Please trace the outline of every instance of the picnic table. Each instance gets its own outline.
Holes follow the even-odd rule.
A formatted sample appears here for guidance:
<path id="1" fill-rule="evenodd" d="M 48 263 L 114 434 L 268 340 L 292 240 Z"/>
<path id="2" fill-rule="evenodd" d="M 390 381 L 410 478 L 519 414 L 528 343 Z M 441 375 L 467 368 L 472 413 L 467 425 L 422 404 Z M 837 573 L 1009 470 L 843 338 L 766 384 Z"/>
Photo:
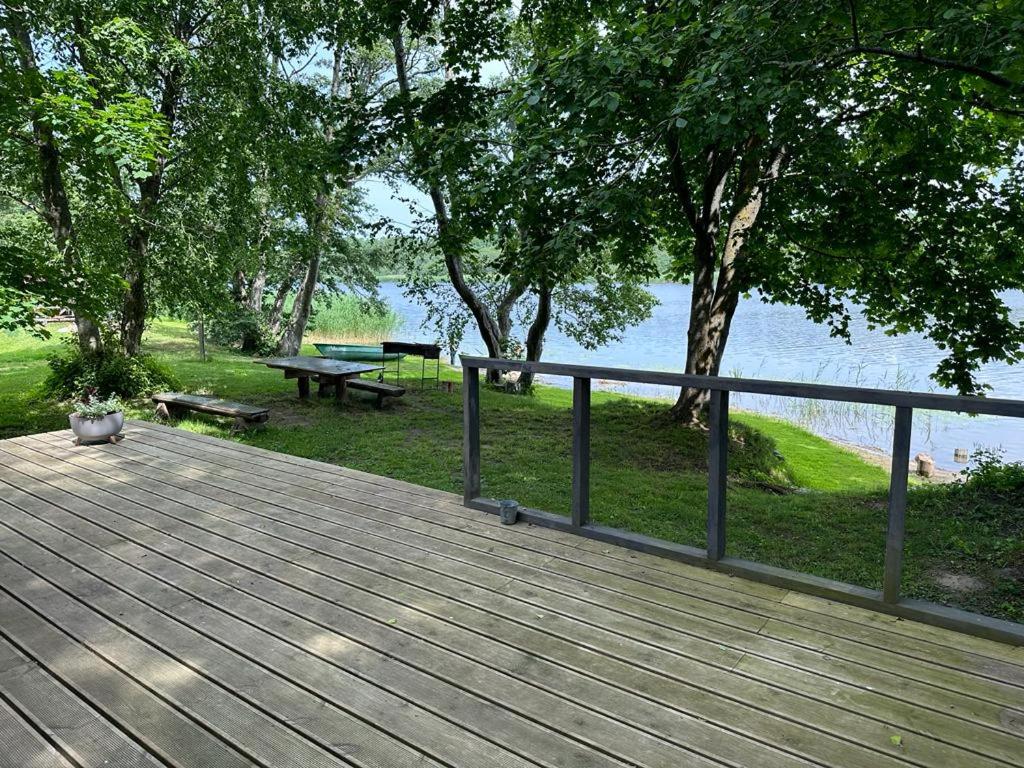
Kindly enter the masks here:
<path id="1" fill-rule="evenodd" d="M 285 378 L 297 378 L 299 397 L 306 400 L 310 393 L 310 378 L 317 380 L 321 391 L 328 385 L 333 385 L 335 389 L 335 397 L 337 401 L 343 401 L 347 393 L 347 384 L 349 379 L 358 378 L 361 374 L 383 370 L 383 366 L 336 360 L 311 356 L 293 356 L 258 359 L 254 361 L 272 368 L 283 369 Z"/>

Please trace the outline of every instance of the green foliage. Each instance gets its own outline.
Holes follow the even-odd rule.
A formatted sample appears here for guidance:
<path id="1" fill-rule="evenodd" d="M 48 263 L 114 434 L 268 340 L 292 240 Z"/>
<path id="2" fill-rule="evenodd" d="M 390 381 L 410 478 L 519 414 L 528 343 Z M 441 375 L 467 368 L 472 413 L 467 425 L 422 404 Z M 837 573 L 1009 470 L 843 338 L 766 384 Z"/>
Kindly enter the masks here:
<path id="1" fill-rule="evenodd" d="M 576 214 L 585 230 L 629 233 L 618 256 L 652 267 L 652 254 L 641 246 L 655 238 L 672 252 L 675 276 L 693 280 L 702 296 L 693 325 L 714 341 L 738 294 L 759 291 L 766 300 L 800 305 L 817 322 L 828 322 L 838 337 L 848 336 L 850 313 L 862 312 L 871 323 L 894 333 L 924 333 L 947 355 L 933 374 L 938 383 L 966 392 L 978 392 L 977 368 L 989 359 L 1024 360 L 1024 325 L 1009 314 L 1001 294 L 1024 285 L 1024 166 L 1020 162 L 1024 132 L 1019 37 L 1024 25 L 1020 2 L 967 7 L 957 2 L 896 4 L 777 3 L 739 1 L 719 3 L 539 3 L 527 6 L 532 39 L 540 41 L 530 76 L 518 84 L 523 116 L 534 140 L 524 149 L 558 171 L 550 187 L 581 200 Z M 714 320 L 699 313 L 712 306 L 721 311 Z"/>
<path id="2" fill-rule="evenodd" d="M 96 396 L 89 396 L 74 403 L 72 412 L 76 415 L 87 420 L 98 420 L 109 414 L 121 411 L 123 407 L 119 399 L 115 396 L 102 399 Z"/>
<path id="3" fill-rule="evenodd" d="M 964 470 L 964 486 L 966 490 L 987 493 L 1003 497 L 1015 495 L 1022 504 L 1022 518 L 1024 518 L 1024 462 L 1003 462 L 1001 452 L 988 450 L 975 450 L 973 458 L 973 465 Z"/>
<path id="4" fill-rule="evenodd" d="M 403 318 L 395 312 L 382 300 L 373 296 L 360 296 L 349 293 L 334 294 L 322 292 L 315 301 L 307 335 L 313 341 L 364 341 L 373 342 L 390 339 L 402 328 Z"/>
<path id="5" fill-rule="evenodd" d="M 246 352 L 260 356 L 272 355 L 276 347 L 276 339 L 262 311 L 253 311 L 235 304 L 228 304 L 206 320 L 206 331 L 208 339 L 215 344 L 234 349 L 241 349 L 243 343 L 247 345 Z"/>
<path id="6" fill-rule="evenodd" d="M 130 398 L 162 389 L 180 389 L 180 384 L 174 374 L 163 364 L 150 355 L 127 356 L 114 345 L 106 345 L 101 352 L 82 351 L 77 345 L 69 341 L 62 350 L 50 356 L 48 360 L 49 370 L 42 384 L 41 390 L 44 396 L 60 400 L 68 400 L 80 397 L 82 393 L 91 390 L 113 396 Z"/>
<path id="7" fill-rule="evenodd" d="M 44 337 L 48 334 L 46 327 L 36 323 L 37 316 L 53 309 L 73 306 L 88 316 L 103 313 L 108 298 L 116 294 L 123 284 L 119 276 L 108 273 L 92 271 L 84 264 L 68 264 L 56 250 L 51 236 L 35 212 L 12 204 L 0 198 L 0 330 L 26 329 Z M 0 185 L 4 173 L 0 169 Z"/>
<path id="8" fill-rule="evenodd" d="M 636 278 L 618 279 L 614 271 L 606 265 L 595 264 L 591 280 L 583 284 L 570 283 L 557 288 L 554 293 L 554 322 L 559 329 L 585 349 L 595 349 L 621 340 L 622 334 L 627 328 L 649 318 L 657 301 Z"/>
<path id="9" fill-rule="evenodd" d="M 988 586 L 983 593 L 960 596 L 960 601 L 968 608 L 1000 613 L 1007 618 L 1018 621 L 1024 620 L 1024 462 L 1003 462 L 999 451 L 976 451 L 972 466 L 965 470 L 961 480 L 949 484 L 919 487 L 912 490 L 909 501 L 908 536 L 911 570 L 926 573 L 947 570 L 969 574 Z M 933 599 L 938 596 L 934 587 L 926 587 L 920 595 Z"/>

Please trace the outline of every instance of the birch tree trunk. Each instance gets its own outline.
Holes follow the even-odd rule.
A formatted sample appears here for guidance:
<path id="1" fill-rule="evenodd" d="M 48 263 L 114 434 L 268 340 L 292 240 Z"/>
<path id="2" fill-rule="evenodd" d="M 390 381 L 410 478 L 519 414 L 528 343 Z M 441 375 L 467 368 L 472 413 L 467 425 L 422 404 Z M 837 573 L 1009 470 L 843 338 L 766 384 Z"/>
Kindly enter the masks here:
<path id="1" fill-rule="evenodd" d="M 318 282 L 320 265 L 322 257 L 322 244 L 317 238 L 313 238 L 311 255 L 294 301 L 291 312 L 282 332 L 277 347 L 278 354 L 289 356 L 298 354 L 312 308 L 313 299 Z M 322 208 L 316 217 L 315 225 L 318 231 L 323 225 L 320 217 L 323 213 Z M 325 204 L 318 201 L 318 208 Z"/>

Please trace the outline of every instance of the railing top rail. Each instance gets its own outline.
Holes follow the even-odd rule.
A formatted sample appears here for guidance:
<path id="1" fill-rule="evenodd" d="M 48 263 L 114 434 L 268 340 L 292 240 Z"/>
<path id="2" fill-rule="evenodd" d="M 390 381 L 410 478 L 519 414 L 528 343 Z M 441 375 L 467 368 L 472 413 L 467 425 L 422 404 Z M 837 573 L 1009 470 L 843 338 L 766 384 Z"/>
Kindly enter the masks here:
<path id="1" fill-rule="evenodd" d="M 703 389 L 860 403 L 921 409 L 1024 418 L 1024 401 L 918 392 L 886 390 L 871 388 L 713 376 L 702 376 L 660 371 L 639 370 L 550 362 L 535 362 L 461 355 L 462 367 L 530 372 L 531 373 Z"/>

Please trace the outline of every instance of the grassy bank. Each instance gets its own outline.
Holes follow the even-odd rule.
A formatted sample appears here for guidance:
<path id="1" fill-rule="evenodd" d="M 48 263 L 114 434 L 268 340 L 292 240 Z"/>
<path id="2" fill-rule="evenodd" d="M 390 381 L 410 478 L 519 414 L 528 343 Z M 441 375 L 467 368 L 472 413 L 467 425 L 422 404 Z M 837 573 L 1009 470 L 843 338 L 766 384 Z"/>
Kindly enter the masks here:
<path id="1" fill-rule="evenodd" d="M 874 588 L 881 583 L 888 476 L 884 471 L 847 450 L 782 421 L 745 413 L 735 416 L 730 457 L 729 506 L 729 554 Z M 461 401 L 458 394 L 417 389 L 419 381 L 409 378 L 410 394 L 379 413 L 357 395 L 342 408 L 329 401 L 299 402 L 293 382 L 243 357 L 214 349 L 210 363 L 199 362 L 195 344 L 182 323 L 156 323 L 147 338 L 146 349 L 170 367 L 187 389 L 270 406 L 273 415 L 268 429 L 237 438 L 261 447 L 348 466 L 450 491 L 461 491 Z M 706 434 L 667 423 L 662 404 L 605 392 L 593 393 L 592 501 L 594 521 L 698 546 L 703 543 L 706 496 Z M 1020 497 L 933 486 L 913 489 L 907 527 L 906 592 L 1007 618 L 1024 619 L 1024 599 L 1015 568 L 1022 566 Z M 484 388 L 481 396 L 483 487 L 485 495 L 516 498 L 523 504 L 561 513 L 568 512 L 571 478 L 571 392 L 541 386 L 532 397 L 516 397 Z M 66 407 L 39 399 L 33 392 L 46 373 L 45 357 L 60 345 L 20 335 L 0 335 L 0 437 L 66 428 Z M 197 418 L 179 423 L 185 428 L 228 438 L 227 422 Z M 150 407 L 140 401 L 129 415 L 150 418 Z M 445 370 L 444 376 L 455 380 L 459 372 Z M 419 370 L 414 361 L 402 370 Z"/>

